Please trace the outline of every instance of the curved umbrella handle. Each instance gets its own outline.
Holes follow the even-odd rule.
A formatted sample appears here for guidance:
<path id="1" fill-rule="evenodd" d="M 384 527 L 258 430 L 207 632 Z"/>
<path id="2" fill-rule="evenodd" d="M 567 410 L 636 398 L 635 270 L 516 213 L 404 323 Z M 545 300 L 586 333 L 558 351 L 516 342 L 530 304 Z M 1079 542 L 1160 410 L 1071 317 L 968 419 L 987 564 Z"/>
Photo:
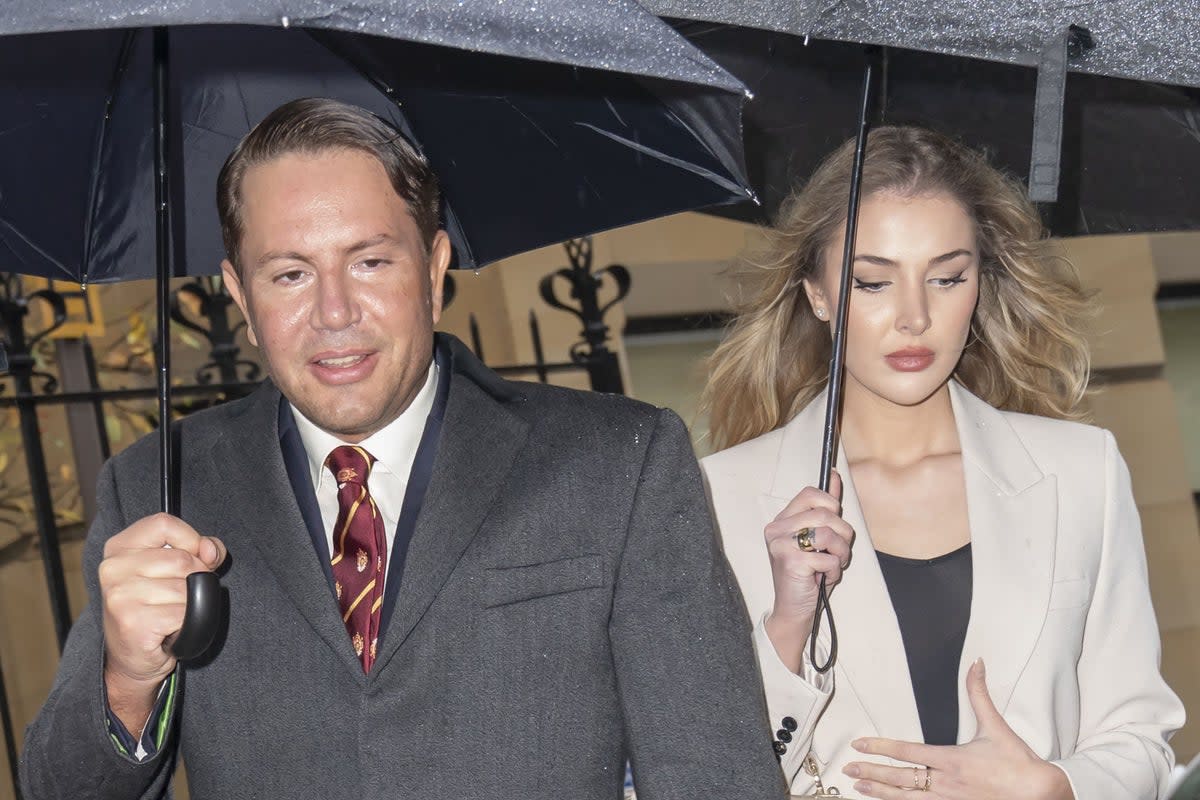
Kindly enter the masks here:
<path id="1" fill-rule="evenodd" d="M 220 583 L 214 572 L 194 572 L 187 577 L 187 603 L 183 623 L 179 631 L 164 644 L 175 658 L 181 661 L 193 660 L 203 654 L 214 641 L 220 624 L 222 599 Z"/>

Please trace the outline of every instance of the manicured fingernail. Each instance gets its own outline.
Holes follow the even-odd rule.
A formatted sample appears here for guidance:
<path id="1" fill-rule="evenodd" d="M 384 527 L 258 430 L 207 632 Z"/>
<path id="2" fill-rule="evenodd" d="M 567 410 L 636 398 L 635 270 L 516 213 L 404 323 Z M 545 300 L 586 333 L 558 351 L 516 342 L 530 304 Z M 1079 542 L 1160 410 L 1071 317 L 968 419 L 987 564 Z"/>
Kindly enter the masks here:
<path id="1" fill-rule="evenodd" d="M 852 741 L 851 746 L 855 749 L 861 751 L 865 751 L 865 740 L 860 738 Z"/>
<path id="2" fill-rule="evenodd" d="M 843 772 L 848 776 L 856 778 L 861 775 L 860 768 L 855 764 L 849 764 L 843 768 Z"/>
<path id="3" fill-rule="evenodd" d="M 867 781 L 857 781 L 854 785 L 855 790 L 861 793 L 866 794 L 870 793 L 871 784 Z"/>
<path id="4" fill-rule="evenodd" d="M 986 669 L 984 661 L 982 657 L 975 660 L 979 670 L 980 677 L 986 677 Z"/>

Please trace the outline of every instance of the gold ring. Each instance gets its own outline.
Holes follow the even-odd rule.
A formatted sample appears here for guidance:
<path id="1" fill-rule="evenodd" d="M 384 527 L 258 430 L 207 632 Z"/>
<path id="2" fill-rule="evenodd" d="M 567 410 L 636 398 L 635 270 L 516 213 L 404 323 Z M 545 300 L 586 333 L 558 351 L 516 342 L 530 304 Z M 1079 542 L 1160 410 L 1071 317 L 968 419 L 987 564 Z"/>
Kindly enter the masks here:
<path id="1" fill-rule="evenodd" d="M 814 531 L 810 528 L 805 527 L 796 532 L 793 536 L 798 547 L 805 552 L 812 552 L 816 549 L 813 541 L 814 537 Z"/>
<path id="2" fill-rule="evenodd" d="M 915 766 L 912 767 L 913 775 L 913 789 L 921 789 L 922 784 L 920 774 L 920 769 Z"/>
<path id="3" fill-rule="evenodd" d="M 922 791 L 927 792 L 931 790 L 932 780 L 932 769 L 927 767 L 925 771 L 925 779 Z"/>

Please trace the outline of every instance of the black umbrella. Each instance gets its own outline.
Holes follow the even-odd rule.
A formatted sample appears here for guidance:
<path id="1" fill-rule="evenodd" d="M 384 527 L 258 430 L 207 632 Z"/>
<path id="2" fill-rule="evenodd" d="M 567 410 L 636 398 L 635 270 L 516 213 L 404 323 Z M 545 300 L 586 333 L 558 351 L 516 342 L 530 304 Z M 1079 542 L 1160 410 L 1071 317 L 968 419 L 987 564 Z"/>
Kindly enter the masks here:
<path id="1" fill-rule="evenodd" d="M 276 105 L 302 96 L 330 96 L 363 106 L 391 122 L 426 153 L 445 190 L 444 220 L 461 266 L 475 266 L 540 245 L 689 208 L 744 199 L 749 193 L 741 162 L 739 116 L 743 86 L 651 14 L 629 0 L 565 0 L 538 4 L 400 1 L 257 3 L 231 0 L 153 9 L 129 0 L 48 4 L 18 0 L 0 14 L 0 107 L 6 108 L 0 138 L 0 264 L 10 271 L 88 282 L 154 276 L 159 279 L 159 400 L 163 509 L 175 512 L 169 421 L 167 276 L 217 271 L 222 254 L 213 200 L 216 173 L 233 144 Z M 198 655 L 212 639 L 216 615 L 202 629 L 190 623 L 220 602 L 214 575 L 189 577 L 189 612 L 175 650 L 182 658 Z M 69 617 L 63 602 L 56 610 L 61 640 Z M 46 551 L 56 551 L 52 537 L 42 536 Z"/>

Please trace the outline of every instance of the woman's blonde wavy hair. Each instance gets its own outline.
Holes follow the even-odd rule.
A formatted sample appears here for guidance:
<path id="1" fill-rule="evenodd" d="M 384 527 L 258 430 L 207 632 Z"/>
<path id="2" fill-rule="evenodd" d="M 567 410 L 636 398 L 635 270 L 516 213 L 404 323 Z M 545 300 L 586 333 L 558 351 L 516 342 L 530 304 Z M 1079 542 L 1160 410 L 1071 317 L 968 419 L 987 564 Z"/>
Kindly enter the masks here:
<path id="1" fill-rule="evenodd" d="M 967 346 L 953 375 L 969 390 L 997 408 L 1066 419 L 1079 419 L 1089 376 L 1090 355 L 1081 327 L 1091 312 L 1091 302 L 1070 262 L 1052 253 L 1039 217 L 1020 184 L 991 167 L 981 154 L 936 132 L 914 127 L 880 127 L 869 134 L 861 196 L 887 191 L 910 197 L 944 191 L 959 201 L 975 221 L 980 259 L 980 293 Z M 804 186 L 789 197 L 759 246 L 743 256 L 733 271 L 740 293 L 735 302 L 736 316 L 723 341 L 707 362 L 709 378 L 701 400 L 701 412 L 707 414 L 714 448 L 727 448 L 784 425 L 824 389 L 832 349 L 828 329 L 812 312 L 801 282 L 817 278 L 825 252 L 844 223 L 854 154 L 853 139 L 827 157 Z"/>

